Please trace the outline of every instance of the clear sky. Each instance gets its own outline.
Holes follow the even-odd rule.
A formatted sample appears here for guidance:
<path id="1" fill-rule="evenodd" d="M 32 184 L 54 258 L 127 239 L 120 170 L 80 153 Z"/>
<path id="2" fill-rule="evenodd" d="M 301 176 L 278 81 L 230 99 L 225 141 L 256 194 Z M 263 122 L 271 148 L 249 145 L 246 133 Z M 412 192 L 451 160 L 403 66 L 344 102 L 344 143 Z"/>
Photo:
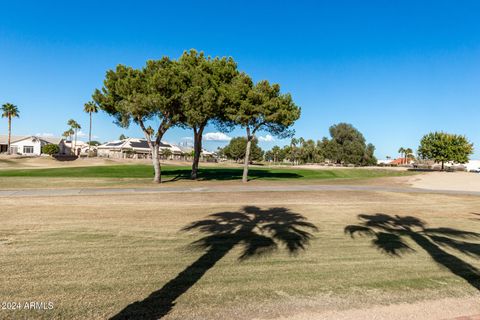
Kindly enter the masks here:
<path id="1" fill-rule="evenodd" d="M 14 121 L 14 134 L 51 134 L 58 136 L 67 129 L 66 120 L 74 117 L 88 132 L 88 116 L 81 110 L 95 88 L 101 87 L 105 72 L 120 63 L 140 67 L 149 59 L 156 59 L 165 55 L 176 58 L 185 50 L 195 48 L 213 56 L 233 56 L 240 68 L 257 80 L 265 79 L 280 83 L 283 91 L 291 93 L 295 101 L 302 109 L 302 116 L 295 126 L 297 136 L 319 139 L 328 134 L 328 126 L 340 122 L 353 123 L 377 149 L 377 157 L 396 156 L 399 146 L 416 148 L 422 135 L 433 130 L 442 130 L 465 135 L 477 145 L 475 157 L 480 158 L 480 1 L 389 1 L 191 1 L 0 1 L 0 103 L 11 102 L 20 106 L 21 118 Z M 121 134 L 142 137 L 141 133 L 134 125 L 128 130 L 118 128 L 106 114 L 100 113 L 94 117 L 94 134 L 99 141 L 115 140 Z M 165 141 L 178 142 L 192 133 L 174 128 L 166 134 Z M 207 149 L 215 149 L 226 142 L 206 141 Z M 264 149 L 286 141 L 261 141 Z M 212 126 L 207 131 L 211 139 L 220 138 Z M 0 122 L 0 133 L 6 133 L 6 120 Z M 242 135 L 243 131 L 235 130 L 230 136 Z M 271 140 L 262 133 L 262 140 Z"/>

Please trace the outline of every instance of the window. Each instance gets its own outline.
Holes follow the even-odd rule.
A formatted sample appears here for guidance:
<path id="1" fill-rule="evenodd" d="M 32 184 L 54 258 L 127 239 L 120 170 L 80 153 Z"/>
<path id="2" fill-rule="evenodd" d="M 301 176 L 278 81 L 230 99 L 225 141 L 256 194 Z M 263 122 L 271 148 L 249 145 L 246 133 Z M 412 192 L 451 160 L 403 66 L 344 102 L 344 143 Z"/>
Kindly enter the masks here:
<path id="1" fill-rule="evenodd" d="M 24 146 L 23 149 L 23 153 L 26 154 L 33 154 L 34 152 L 34 147 L 32 146 Z"/>

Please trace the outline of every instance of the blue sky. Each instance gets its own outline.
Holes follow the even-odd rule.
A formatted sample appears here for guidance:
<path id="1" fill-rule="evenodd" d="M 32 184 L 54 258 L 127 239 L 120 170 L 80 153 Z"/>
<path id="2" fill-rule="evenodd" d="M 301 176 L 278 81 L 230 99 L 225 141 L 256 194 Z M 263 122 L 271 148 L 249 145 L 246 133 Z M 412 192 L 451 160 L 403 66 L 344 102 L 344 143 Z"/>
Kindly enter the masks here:
<path id="1" fill-rule="evenodd" d="M 302 107 L 302 116 L 295 126 L 297 136 L 319 139 L 328 134 L 328 126 L 340 122 L 352 123 L 376 146 L 378 157 L 395 156 L 399 146 L 416 148 L 422 135 L 435 129 L 467 135 L 477 146 L 475 158 L 480 156 L 480 1 L 237 1 L 167 2 L 138 0 L 129 2 L 113 1 L 0 1 L 0 103 L 9 102 L 17 104 L 21 110 L 21 118 L 14 121 L 14 134 L 53 134 L 58 136 L 67 129 L 66 123 L 69 118 L 77 119 L 88 131 L 88 116 L 81 110 L 95 88 L 101 87 L 105 71 L 121 63 L 140 68 L 147 59 L 155 59 L 163 56 L 178 57 L 184 50 L 195 48 L 213 56 L 233 56 L 240 68 L 256 80 L 267 79 L 281 84 L 283 91 L 291 93 L 296 103 Z M 122 133 L 131 136 L 141 136 L 141 132 L 133 125 L 129 130 L 118 128 L 106 114 L 100 113 L 94 117 L 94 134 L 100 142 L 115 139 Z M 192 133 L 174 128 L 166 134 L 165 141 L 178 142 Z M 261 142 L 264 149 L 286 142 L 278 140 Z M 225 142 L 205 141 L 206 148 L 214 149 Z M 0 122 L 0 133 L 6 132 L 6 120 Z M 244 131 L 236 130 L 230 136 L 242 135 Z M 212 126 L 206 132 L 215 133 L 216 129 Z"/>

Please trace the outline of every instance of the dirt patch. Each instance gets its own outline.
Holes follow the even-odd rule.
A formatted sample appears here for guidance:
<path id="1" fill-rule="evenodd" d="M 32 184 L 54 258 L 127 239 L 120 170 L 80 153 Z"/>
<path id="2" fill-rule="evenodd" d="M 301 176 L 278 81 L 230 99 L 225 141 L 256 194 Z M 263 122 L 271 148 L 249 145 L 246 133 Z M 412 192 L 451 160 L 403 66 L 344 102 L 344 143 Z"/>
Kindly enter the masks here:
<path id="1" fill-rule="evenodd" d="M 480 174 L 461 172 L 433 172 L 409 177 L 401 177 L 401 179 L 406 181 L 411 186 L 415 188 L 429 189 L 440 190 L 463 191 L 480 192 Z"/>
<path id="2" fill-rule="evenodd" d="M 424 301 L 408 304 L 396 304 L 385 306 L 375 306 L 366 308 L 341 311 L 307 312 L 299 313 L 291 316 L 275 318 L 279 320 L 316 320 L 320 319 L 339 320 L 345 320 L 354 319 L 359 320 L 382 319 L 390 319 L 405 320 L 422 319 L 426 320 L 431 319 L 450 319 L 459 317 L 476 315 L 480 314 L 480 296 L 469 298 L 448 298 L 429 301 Z M 256 318 L 259 320 L 264 318 Z"/>

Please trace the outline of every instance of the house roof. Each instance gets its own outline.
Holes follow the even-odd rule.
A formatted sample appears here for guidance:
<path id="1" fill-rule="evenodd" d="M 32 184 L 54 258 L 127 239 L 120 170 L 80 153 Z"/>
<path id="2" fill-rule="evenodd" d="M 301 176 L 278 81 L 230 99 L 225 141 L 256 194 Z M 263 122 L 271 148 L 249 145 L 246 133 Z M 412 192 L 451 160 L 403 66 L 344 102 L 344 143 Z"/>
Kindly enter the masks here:
<path id="1" fill-rule="evenodd" d="M 97 147 L 100 149 L 123 150 L 125 149 L 143 151 L 150 151 L 148 143 L 146 139 L 128 138 L 127 139 L 108 142 Z M 167 148 L 174 152 L 182 153 L 181 149 L 174 145 L 168 143 L 164 141 L 161 141 L 160 146 L 161 149 L 165 149 Z"/>
<path id="2" fill-rule="evenodd" d="M 398 158 L 393 160 L 392 161 L 388 163 L 391 164 L 397 164 L 395 165 L 410 163 L 414 161 L 412 158 Z"/>
<path id="3" fill-rule="evenodd" d="M 8 144 L 8 135 L 0 135 L 0 144 Z M 13 136 L 12 134 L 11 138 L 11 142 L 12 142 L 24 139 L 25 138 L 29 136 Z"/>
<path id="4" fill-rule="evenodd" d="M 11 143 L 13 143 L 27 139 L 32 138 L 33 138 L 52 144 L 58 144 L 63 140 L 62 138 L 52 137 L 45 137 L 30 135 L 27 135 L 23 136 L 11 136 Z M 8 144 L 8 135 L 0 135 L 0 144 Z"/>

